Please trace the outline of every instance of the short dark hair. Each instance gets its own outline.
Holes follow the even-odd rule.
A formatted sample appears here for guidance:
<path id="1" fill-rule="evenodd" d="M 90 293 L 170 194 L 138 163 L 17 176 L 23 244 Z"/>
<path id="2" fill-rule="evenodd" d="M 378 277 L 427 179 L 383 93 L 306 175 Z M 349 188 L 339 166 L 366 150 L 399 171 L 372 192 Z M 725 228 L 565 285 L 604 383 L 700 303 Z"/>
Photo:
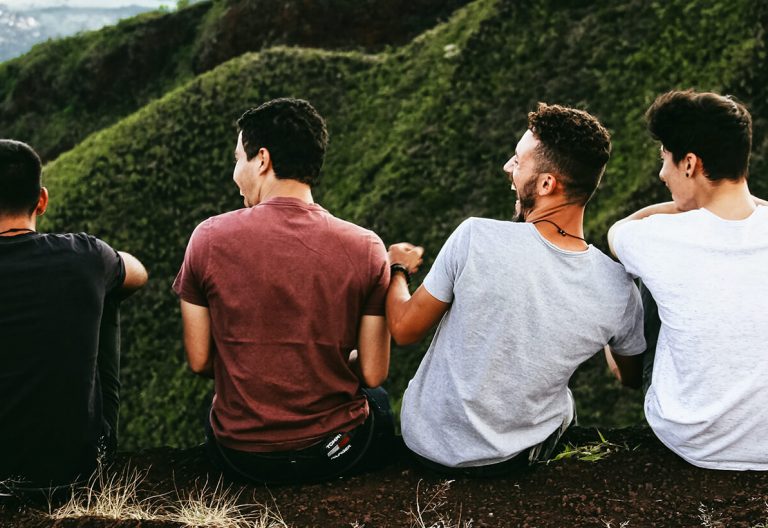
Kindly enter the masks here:
<path id="1" fill-rule="evenodd" d="M 35 209 L 39 200 L 42 183 L 41 179 L 42 163 L 36 152 L 28 145 L 22 142 L 8 139 L 0 139 L 0 216 L 31 214 Z"/>
<path id="2" fill-rule="evenodd" d="M 319 179 L 328 141 L 328 134 L 325 122 L 313 106 L 305 100 L 289 98 L 279 98 L 267 102 L 244 113 L 236 123 L 242 134 L 242 142 L 248 160 L 252 159 L 262 147 L 269 151 L 276 177 L 280 179 L 294 179 L 310 185 L 316 184 Z"/>
<path id="3" fill-rule="evenodd" d="M 584 111 L 557 105 L 550 105 L 539 103 L 536 111 L 528 113 L 528 127 L 540 143 L 537 149 L 538 170 L 542 172 L 554 172 L 560 175 L 563 181 L 566 196 L 582 205 L 587 203 L 598 187 L 611 151 L 610 134 L 595 117 Z"/>
<path id="4" fill-rule="evenodd" d="M 729 96 L 724 96 L 709 92 L 698 93 L 692 90 L 671 91 L 659 96 L 645 113 L 649 131 L 655 140 L 660 141 L 664 149 L 671 152 L 675 163 L 679 163 L 687 153 L 693 153 L 701 159 L 704 171 L 709 180 L 716 181 L 726 179 L 737 180 L 748 177 L 748 169 L 752 138 L 752 122 L 750 114 L 746 107 Z"/>

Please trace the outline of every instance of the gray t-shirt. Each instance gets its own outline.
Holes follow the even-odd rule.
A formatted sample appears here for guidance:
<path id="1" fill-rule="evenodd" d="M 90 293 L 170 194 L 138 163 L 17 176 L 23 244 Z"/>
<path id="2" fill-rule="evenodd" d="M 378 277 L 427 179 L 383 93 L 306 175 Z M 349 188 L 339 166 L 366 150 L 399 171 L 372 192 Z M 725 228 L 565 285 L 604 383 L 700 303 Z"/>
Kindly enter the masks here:
<path id="1" fill-rule="evenodd" d="M 617 354 L 634 355 L 644 351 L 642 308 L 638 291 L 624 269 L 593 246 L 582 252 L 563 251 L 544 239 L 532 224 L 471 218 L 462 223 L 443 246 L 423 285 L 439 301 L 451 303 L 415 376 L 409 383 L 402 402 L 401 424 L 404 441 L 411 450 L 428 459 L 449 467 L 481 466 L 504 461 L 541 442 L 572 416 L 573 410 L 567 384 L 576 367 L 609 344 Z"/>

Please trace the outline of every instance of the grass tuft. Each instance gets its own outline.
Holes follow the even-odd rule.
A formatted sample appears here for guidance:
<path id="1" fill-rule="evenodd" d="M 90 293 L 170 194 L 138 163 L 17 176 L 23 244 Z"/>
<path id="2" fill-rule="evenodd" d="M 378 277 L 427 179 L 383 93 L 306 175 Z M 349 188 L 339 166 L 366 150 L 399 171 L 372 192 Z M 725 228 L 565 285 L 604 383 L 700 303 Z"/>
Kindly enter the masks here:
<path id="1" fill-rule="evenodd" d="M 560 453 L 550 460 L 545 461 L 547 463 L 568 458 L 575 458 L 582 461 L 595 462 L 601 460 L 618 451 L 630 450 L 629 446 L 626 444 L 621 445 L 610 442 L 605 438 L 598 429 L 599 441 L 591 442 L 577 446 L 568 442 Z M 638 449 L 636 447 L 631 450 Z"/>
<path id="2" fill-rule="evenodd" d="M 243 489 L 234 492 L 231 486 L 225 488 L 220 477 L 218 481 L 212 488 L 207 479 L 201 486 L 197 485 L 183 496 L 177 491 L 178 500 L 171 505 L 165 520 L 176 522 L 186 526 L 203 526 L 213 528 L 288 528 L 276 506 L 274 510 L 264 505 L 258 504 L 239 504 Z"/>
<path id="3" fill-rule="evenodd" d="M 430 489 L 426 487 L 421 490 L 422 479 L 417 484 L 415 508 L 411 508 L 406 514 L 409 520 L 409 528 L 472 528 L 472 518 L 462 522 L 460 506 L 457 520 L 452 520 L 450 514 L 446 514 L 444 509 L 448 502 L 446 497 L 454 480 L 448 480 L 441 482 Z"/>
<path id="4" fill-rule="evenodd" d="M 153 498 L 143 499 L 138 499 L 138 489 L 147 474 L 127 467 L 120 472 L 109 475 L 103 467 L 99 466 L 89 480 L 85 487 L 73 491 L 72 496 L 64 505 L 52 511 L 49 506 L 49 516 L 54 519 L 76 518 L 83 517 L 98 517 L 114 519 L 149 520 L 155 520 L 161 515 L 161 511 L 154 503 Z"/>
<path id="5" fill-rule="evenodd" d="M 175 501 L 164 495 L 157 495 L 141 499 L 141 486 L 148 473 L 126 467 L 122 471 L 109 475 L 108 470 L 100 466 L 82 489 L 74 489 L 68 502 L 55 510 L 49 505 L 48 517 L 55 520 L 91 517 L 126 520 L 162 521 L 178 523 L 183 526 L 215 528 L 288 528 L 276 505 L 273 509 L 261 504 L 239 504 L 242 488 L 234 493 L 231 486 L 225 488 L 221 477 L 213 488 L 206 480 L 201 486 L 196 482 L 192 490 L 182 494 L 177 488 Z"/>

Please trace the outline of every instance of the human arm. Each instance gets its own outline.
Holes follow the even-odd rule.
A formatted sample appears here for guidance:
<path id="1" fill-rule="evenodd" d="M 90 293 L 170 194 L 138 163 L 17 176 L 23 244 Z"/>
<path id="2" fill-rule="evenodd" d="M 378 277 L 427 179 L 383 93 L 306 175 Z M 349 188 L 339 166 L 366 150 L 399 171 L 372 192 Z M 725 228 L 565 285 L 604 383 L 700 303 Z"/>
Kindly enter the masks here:
<path id="1" fill-rule="evenodd" d="M 183 330 L 183 338 L 188 364 L 193 372 L 204 377 L 213 378 L 213 364 L 214 346 L 212 338 L 209 308 L 181 300 L 181 307 Z"/>
<path id="2" fill-rule="evenodd" d="M 121 286 L 118 287 L 119 297 L 123 299 L 131 295 L 144 286 L 145 286 L 148 280 L 148 274 L 146 269 L 140 261 L 132 255 L 126 252 L 118 251 L 118 253 L 123 262 L 125 270 L 125 277 Z"/>
<path id="3" fill-rule="evenodd" d="M 358 347 L 356 357 L 351 359 L 353 369 L 362 383 L 367 387 L 377 387 L 387 378 L 390 359 L 390 337 L 385 316 L 364 315 L 361 320 L 358 335 Z"/>
<path id="4" fill-rule="evenodd" d="M 613 224 L 609 230 L 607 235 L 608 243 L 611 253 L 618 258 L 618 255 L 616 254 L 614 242 L 617 228 L 625 223 L 636 220 L 640 220 L 656 214 L 676 214 L 684 211 L 678 208 L 673 201 L 650 205 L 643 208 L 620 220 Z"/>
<path id="5" fill-rule="evenodd" d="M 636 389 L 641 387 L 643 366 L 642 354 L 630 356 L 624 356 L 614 353 L 610 346 L 606 345 L 604 348 L 605 357 L 609 368 L 613 375 L 625 386 Z"/>
<path id="6" fill-rule="evenodd" d="M 426 290 L 422 284 L 411 297 L 405 276 L 401 273 L 395 273 L 391 278 L 386 304 L 387 320 L 391 334 L 397 344 L 402 345 L 412 344 L 422 339 L 429 331 L 442 317 L 450 305 L 437 299 Z M 406 243 L 390 245 L 389 258 L 391 265 L 400 264 L 404 266 L 412 273 L 417 270 L 422 261 L 423 249 Z"/>

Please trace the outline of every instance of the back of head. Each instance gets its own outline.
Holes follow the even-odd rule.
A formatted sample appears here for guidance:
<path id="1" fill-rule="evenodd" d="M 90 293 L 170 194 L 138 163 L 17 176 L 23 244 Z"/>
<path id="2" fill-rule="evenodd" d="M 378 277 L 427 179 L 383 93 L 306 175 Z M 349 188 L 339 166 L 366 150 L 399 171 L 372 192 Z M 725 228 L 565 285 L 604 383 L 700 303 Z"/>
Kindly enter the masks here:
<path id="1" fill-rule="evenodd" d="M 267 102 L 256 108 L 246 111 L 236 123 L 242 132 L 243 147 L 249 160 L 256 156 L 260 149 L 264 148 L 269 151 L 275 175 L 278 179 L 294 179 L 310 185 L 316 184 L 320 175 L 328 140 L 328 134 L 324 120 L 310 103 L 302 99 L 282 98 Z"/>
<path id="2" fill-rule="evenodd" d="M 42 166 L 40 158 L 29 145 L 15 140 L 3 139 L 0 142 L 0 217 L 32 214 L 36 207 L 40 196 L 41 186 L 41 172 Z"/>
<path id="3" fill-rule="evenodd" d="M 540 142 L 537 154 L 539 172 L 550 172 L 559 175 L 568 199 L 582 205 L 587 203 L 598 187 L 611 151 L 610 134 L 595 117 L 584 111 L 557 105 L 550 105 L 539 103 L 537 110 L 528 114 L 528 127 Z"/>
<path id="4" fill-rule="evenodd" d="M 692 90 L 672 91 L 659 96 L 645 114 L 649 130 L 654 139 L 660 141 L 664 149 L 672 153 L 674 162 L 679 163 L 687 153 L 692 153 L 701 159 L 708 180 L 717 181 L 725 179 L 736 180 L 747 177 L 752 135 L 752 125 L 751 116 L 745 106 L 730 97 L 708 92 L 698 93 Z"/>

